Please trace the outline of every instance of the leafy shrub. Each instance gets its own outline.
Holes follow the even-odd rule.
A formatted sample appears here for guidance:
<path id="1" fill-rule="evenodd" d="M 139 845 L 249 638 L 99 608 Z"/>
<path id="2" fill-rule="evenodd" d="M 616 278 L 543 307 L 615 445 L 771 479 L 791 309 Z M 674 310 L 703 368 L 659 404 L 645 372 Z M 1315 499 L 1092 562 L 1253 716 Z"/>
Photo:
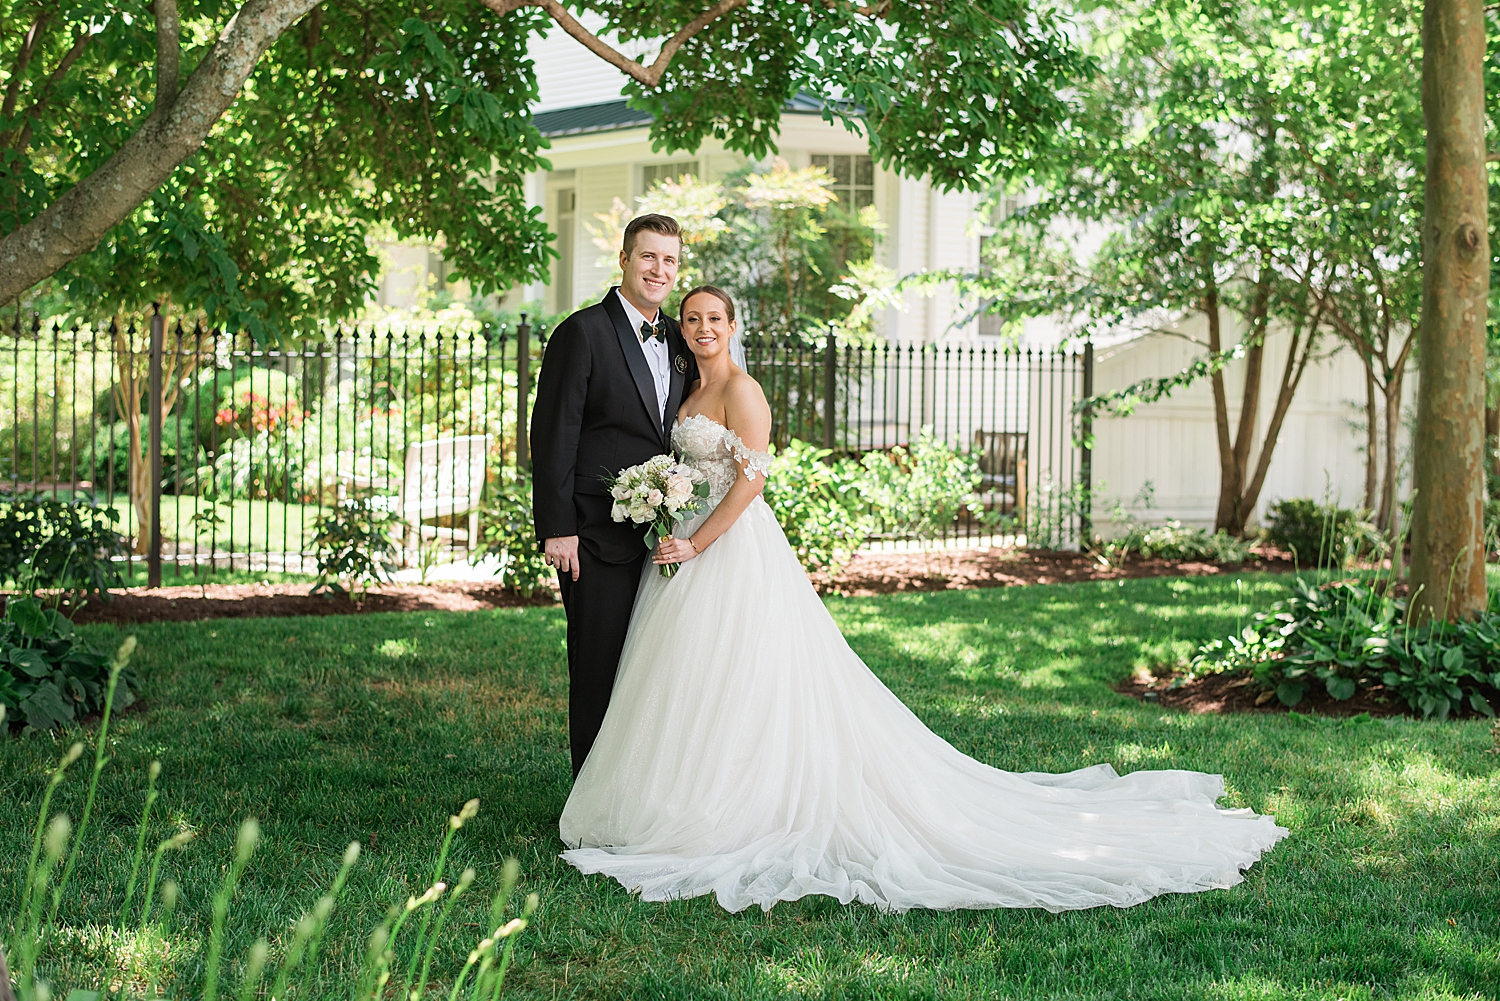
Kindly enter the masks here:
<path id="1" fill-rule="evenodd" d="M 930 428 L 924 428 L 910 446 L 867 453 L 861 461 L 865 476 L 859 487 L 869 510 L 883 532 L 900 537 L 910 537 L 926 542 L 942 537 L 963 511 L 981 520 L 986 515 L 977 493 L 982 480 L 976 456 L 958 453 L 933 435 Z"/>
<path id="2" fill-rule="evenodd" d="M 1306 497 L 1279 501 L 1268 509 L 1267 537 L 1277 545 L 1292 552 L 1297 561 L 1308 566 L 1346 566 L 1354 559 L 1383 554 L 1388 547 L 1385 538 L 1363 513 L 1330 505 L 1324 506 Z"/>
<path id="3" fill-rule="evenodd" d="M 16 720 L 39 730 L 49 730 L 103 708 L 110 671 L 109 657 L 86 643 L 76 632 L 71 622 L 55 609 L 47 609 L 33 596 L 12 596 L 6 601 L 4 617 L 0 622 L 0 704 L 15 709 Z M 131 704 L 134 681 L 124 674 L 123 706 Z"/>
<path id="4" fill-rule="evenodd" d="M 114 509 L 96 506 L 84 501 L 66 501 L 35 497 L 19 497 L 0 502 L 0 579 L 31 589 L 59 588 L 70 592 L 107 594 L 108 588 L 123 586 L 122 565 L 114 561 L 128 552 L 128 540 L 115 529 L 120 513 Z"/>
<path id="5" fill-rule="evenodd" d="M 1491 610 L 1477 620 L 1457 623 L 1439 622 L 1411 630 L 1405 626 L 1406 601 L 1353 581 L 1339 581 L 1321 587 L 1298 577 L 1292 595 L 1255 616 L 1240 633 L 1201 646 L 1191 666 L 1196 674 L 1239 669 L 1250 673 L 1256 683 L 1288 706 L 1297 706 L 1310 686 L 1320 682 L 1334 700 L 1351 699 L 1359 688 L 1382 684 L 1425 717 L 1442 719 L 1466 706 L 1491 717 L 1495 712 L 1480 688 L 1500 686 L 1500 612 Z"/>
<path id="6" fill-rule="evenodd" d="M 1180 521 L 1169 520 L 1162 526 L 1132 525 L 1125 534 L 1104 544 L 1102 553 L 1110 563 L 1122 562 L 1132 551 L 1147 559 L 1156 558 L 1179 560 L 1203 559 L 1224 563 L 1240 563 L 1254 558 L 1249 543 L 1221 530 L 1211 534 L 1204 528 L 1185 528 Z"/>
<path id="7" fill-rule="evenodd" d="M 21 903 L 10 939 L 17 1001 L 43 1001 L 59 994 L 36 973 L 48 945 L 67 940 L 56 934 L 56 918 L 87 835 L 106 754 L 110 718 L 120 680 L 137 643 L 128 636 L 110 663 L 102 719 L 94 745 L 94 766 L 75 835 L 70 817 L 60 813 L 48 818 L 52 797 L 84 750 L 83 742 L 73 743 L 43 786 L 25 884 L 5 896 Z M 451 937 L 448 921 L 458 899 L 474 885 L 478 873 L 470 867 L 455 877 L 449 874 L 449 857 L 457 833 L 480 811 L 476 798 L 448 818 L 428 889 L 393 905 L 368 940 L 363 966 L 341 991 L 354 1001 L 384 996 L 399 977 L 401 998 L 426 996 L 435 951 Z M 153 761 L 121 905 L 108 899 L 88 901 L 91 915 L 99 916 L 102 929 L 123 938 L 119 952 L 133 968 L 124 974 L 143 973 L 147 982 L 145 997 L 157 997 L 165 951 L 158 946 L 170 935 L 180 890 L 170 879 L 156 889 L 163 854 L 187 848 L 195 838 L 189 828 L 156 845 L 136 918 L 135 905 L 162 765 Z M 351 842 L 329 889 L 290 928 L 268 929 L 268 937 L 282 946 L 275 964 L 266 936 L 253 944 L 244 960 L 237 997 L 314 997 L 322 971 L 316 959 L 348 876 L 362 854 L 359 842 Z M 520 870 L 516 859 L 506 859 L 484 928 L 492 929 L 473 946 L 448 995 L 456 999 L 468 988 L 470 1001 L 496 1001 L 502 992 L 516 937 L 527 928 L 539 904 L 534 892 L 518 908 L 509 905 Z M 235 892 L 260 842 L 260 827 L 253 818 L 244 821 L 212 902 L 212 917 L 205 943 L 189 943 L 183 953 L 193 964 L 201 954 L 202 979 L 184 995 L 212 999 L 237 995 L 220 987 L 225 932 Z M 116 971 L 111 969 L 93 991 L 75 987 L 68 998 L 110 996 Z M 273 985 L 264 993 L 264 976 L 274 972 Z M 9 978 L 0 982 L 0 994 L 10 990 Z M 0 950 L 0 972 L 6 967 L 4 950 Z"/>
<path id="8" fill-rule="evenodd" d="M 793 438 L 787 448 L 778 451 L 773 448 L 774 460 L 763 494 L 800 561 L 809 568 L 836 574 L 862 545 L 874 522 L 863 495 L 864 471 L 860 464 L 846 457 L 830 464 L 825 461 L 831 452 Z"/>
<path id="9" fill-rule="evenodd" d="M 351 582 L 357 591 L 375 582 L 389 582 L 399 562 L 399 551 L 392 535 L 403 523 L 385 504 L 386 498 L 361 496 L 343 501 L 329 514 L 318 520 L 313 541 L 319 575 L 309 594 L 328 592 L 341 595 L 349 593 L 343 582 Z"/>
<path id="10" fill-rule="evenodd" d="M 528 597 L 540 592 L 554 576 L 554 569 L 545 562 L 541 541 L 536 538 L 533 516 L 531 484 L 528 478 L 514 477 L 490 492 L 481 514 L 482 533 L 485 545 L 476 557 L 495 556 L 502 562 L 498 574 L 503 586 Z"/>

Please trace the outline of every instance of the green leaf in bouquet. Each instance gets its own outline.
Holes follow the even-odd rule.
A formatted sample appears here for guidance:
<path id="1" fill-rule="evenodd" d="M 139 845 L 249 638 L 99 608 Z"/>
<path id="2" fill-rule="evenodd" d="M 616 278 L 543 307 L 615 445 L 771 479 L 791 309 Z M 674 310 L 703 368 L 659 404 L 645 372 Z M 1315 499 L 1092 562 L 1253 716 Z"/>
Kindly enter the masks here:
<path id="1" fill-rule="evenodd" d="M 656 525 L 652 524 L 645 534 L 645 546 L 649 551 L 655 549 L 661 536 Z"/>

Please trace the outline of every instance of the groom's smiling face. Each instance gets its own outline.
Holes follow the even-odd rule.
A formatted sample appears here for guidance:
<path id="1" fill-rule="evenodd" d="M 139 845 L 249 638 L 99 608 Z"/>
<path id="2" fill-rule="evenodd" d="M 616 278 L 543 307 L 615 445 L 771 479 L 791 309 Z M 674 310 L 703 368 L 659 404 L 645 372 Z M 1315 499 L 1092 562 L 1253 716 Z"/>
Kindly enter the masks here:
<path id="1" fill-rule="evenodd" d="M 680 264 L 681 242 L 679 238 L 650 231 L 637 232 L 629 257 L 622 252 L 620 256 L 622 275 L 621 291 L 628 300 L 649 319 L 670 293 L 675 282 Z"/>

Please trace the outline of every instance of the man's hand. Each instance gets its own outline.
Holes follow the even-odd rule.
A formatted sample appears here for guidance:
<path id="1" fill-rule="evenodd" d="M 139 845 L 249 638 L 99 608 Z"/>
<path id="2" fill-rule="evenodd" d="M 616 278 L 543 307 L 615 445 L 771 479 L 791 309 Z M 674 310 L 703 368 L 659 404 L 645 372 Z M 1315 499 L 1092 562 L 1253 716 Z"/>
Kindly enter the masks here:
<path id="1" fill-rule="evenodd" d="M 544 551 L 545 561 L 556 569 L 559 574 L 570 573 L 573 581 L 578 581 L 580 572 L 579 557 L 579 536 L 573 536 L 548 538 L 544 540 Z"/>

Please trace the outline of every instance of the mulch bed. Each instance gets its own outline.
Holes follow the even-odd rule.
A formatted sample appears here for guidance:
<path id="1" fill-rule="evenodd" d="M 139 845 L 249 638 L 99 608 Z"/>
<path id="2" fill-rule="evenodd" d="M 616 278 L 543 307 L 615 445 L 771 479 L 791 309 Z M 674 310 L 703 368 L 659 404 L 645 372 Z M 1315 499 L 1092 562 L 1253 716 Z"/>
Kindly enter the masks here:
<path id="1" fill-rule="evenodd" d="M 114 593 L 108 602 L 93 597 L 74 610 L 65 600 L 61 609 L 77 623 L 125 624 L 164 621 L 189 621 L 206 619 L 330 615 L 437 610 L 464 611 L 555 603 L 550 594 L 525 599 L 492 584 L 452 584 L 406 585 L 367 592 L 357 601 L 347 596 L 309 596 L 310 584 L 197 585 L 128 589 Z"/>
<path id="2" fill-rule="evenodd" d="M 947 550 L 928 553 L 868 553 L 859 555 L 836 577 L 812 573 L 811 578 L 820 591 L 848 596 L 866 596 L 892 593 L 1167 576 L 1200 576 L 1258 572 L 1290 572 L 1296 567 L 1288 554 L 1270 548 L 1256 549 L 1262 559 L 1239 564 L 1216 564 L 1211 562 L 1133 558 L 1118 566 L 1101 564 L 1096 557 L 1079 552 L 1000 548 L 980 550 Z"/>
<path id="3" fill-rule="evenodd" d="M 1297 706 L 1289 709 L 1273 697 L 1262 701 L 1263 690 L 1254 687 L 1249 677 L 1242 674 L 1209 675 L 1171 689 L 1172 678 L 1149 678 L 1139 675 L 1113 687 L 1116 691 L 1151 704 L 1195 713 L 1286 713 L 1290 711 L 1307 715 L 1346 717 L 1367 714 L 1372 717 L 1412 715 L 1404 699 L 1392 696 L 1381 686 L 1359 691 L 1350 699 L 1345 701 L 1334 700 L 1321 688 L 1311 685 Z"/>
<path id="4" fill-rule="evenodd" d="M 388 586 L 365 593 L 358 602 L 346 596 L 309 596 L 310 584 L 211 584 L 127 589 L 113 593 L 110 601 L 91 599 L 74 608 L 64 601 L 62 610 L 78 623 L 130 624 L 142 622 L 435 610 L 462 611 L 556 603 L 555 593 L 522 599 L 492 583 L 446 582 L 432 584 Z M 1091 556 L 1074 552 L 1007 549 L 871 554 L 860 555 L 837 577 L 815 574 L 811 578 L 821 592 L 851 596 L 1159 576 L 1195 576 L 1293 569 L 1292 561 L 1274 550 L 1266 550 L 1259 561 L 1233 565 L 1167 560 L 1133 560 L 1122 566 L 1104 566 Z"/>

